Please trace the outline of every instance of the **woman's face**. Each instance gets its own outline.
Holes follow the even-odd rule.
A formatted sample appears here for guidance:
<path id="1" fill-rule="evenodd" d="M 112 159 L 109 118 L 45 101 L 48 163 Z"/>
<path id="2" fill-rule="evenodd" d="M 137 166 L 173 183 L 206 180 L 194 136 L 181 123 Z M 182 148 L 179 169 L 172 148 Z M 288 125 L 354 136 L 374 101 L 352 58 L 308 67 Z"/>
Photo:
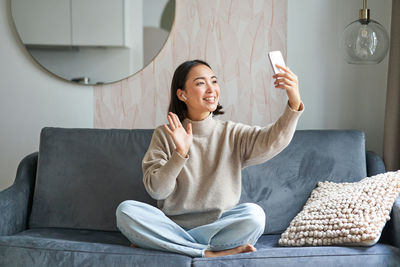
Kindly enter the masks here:
<path id="1" fill-rule="evenodd" d="M 177 95 L 180 100 L 185 102 L 188 110 L 188 118 L 192 120 L 202 120 L 206 118 L 212 112 L 216 110 L 219 100 L 220 88 L 216 77 L 211 69 L 205 65 L 200 64 L 192 68 L 189 72 L 185 84 L 185 90 L 177 89 Z"/>

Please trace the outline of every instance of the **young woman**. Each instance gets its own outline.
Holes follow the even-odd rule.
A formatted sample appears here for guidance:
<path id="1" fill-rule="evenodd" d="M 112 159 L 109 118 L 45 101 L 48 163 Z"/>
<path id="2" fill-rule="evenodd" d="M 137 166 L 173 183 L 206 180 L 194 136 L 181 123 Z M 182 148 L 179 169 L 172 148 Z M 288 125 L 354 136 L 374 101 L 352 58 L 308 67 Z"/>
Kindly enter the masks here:
<path id="1" fill-rule="evenodd" d="M 200 59 L 182 63 L 176 70 L 172 79 L 170 104 L 168 118 L 169 126 L 164 125 L 155 129 L 149 148 L 143 160 L 143 179 L 145 187 L 150 196 L 158 201 L 158 208 L 133 200 L 124 201 L 118 207 L 116 212 L 118 229 L 136 246 L 185 254 L 194 257 L 212 257 L 256 251 L 254 244 L 263 233 L 265 225 L 265 214 L 261 207 L 253 203 L 238 204 L 241 191 L 241 169 L 247 166 L 262 163 L 275 156 L 288 145 L 294 133 L 298 119 L 303 109 L 298 87 L 298 78 L 289 69 L 279 66 L 283 72 L 273 76 L 276 88 L 285 89 L 289 100 L 284 112 L 274 124 L 266 127 L 254 127 L 228 121 L 215 120 L 214 115 L 223 114 L 222 108 L 219 104 L 220 90 L 216 76 L 208 64 Z"/>

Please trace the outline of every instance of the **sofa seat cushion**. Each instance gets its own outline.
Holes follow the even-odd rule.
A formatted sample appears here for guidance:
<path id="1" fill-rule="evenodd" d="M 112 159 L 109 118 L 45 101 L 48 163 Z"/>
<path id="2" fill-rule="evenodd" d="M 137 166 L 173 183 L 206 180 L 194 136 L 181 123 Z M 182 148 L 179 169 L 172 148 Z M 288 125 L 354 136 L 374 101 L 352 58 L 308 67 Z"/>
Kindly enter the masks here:
<path id="1" fill-rule="evenodd" d="M 309 247 L 283 247 L 279 246 L 278 241 L 281 235 L 262 235 L 255 246 L 258 252 L 213 258 L 197 258 L 193 259 L 193 266 L 236 266 L 240 261 L 240 266 L 333 266 L 361 266 L 365 267 L 370 266 L 400 266 L 400 249 L 394 247 L 386 244 L 378 243 L 371 247 L 351 247 L 331 246 Z"/>
<path id="2" fill-rule="evenodd" d="M 172 253 L 168 253 L 129 247 L 130 242 L 121 234 L 117 232 L 95 231 L 51 228 L 40 228 L 28 230 L 11 236 L 0 236 L 0 266 L 190 266 L 192 258 Z"/>

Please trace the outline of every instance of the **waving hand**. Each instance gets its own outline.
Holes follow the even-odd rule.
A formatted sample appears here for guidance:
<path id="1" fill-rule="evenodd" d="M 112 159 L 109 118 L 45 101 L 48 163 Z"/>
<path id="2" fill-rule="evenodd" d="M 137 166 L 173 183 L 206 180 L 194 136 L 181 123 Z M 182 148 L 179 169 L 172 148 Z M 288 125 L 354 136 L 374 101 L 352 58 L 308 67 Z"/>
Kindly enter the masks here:
<path id="1" fill-rule="evenodd" d="M 174 142 L 176 147 L 176 150 L 182 157 L 186 157 L 193 140 L 192 129 L 192 127 L 190 123 L 187 125 L 187 129 L 184 129 L 177 115 L 171 112 L 170 111 L 168 115 L 169 127 L 165 124 L 164 123 L 164 127 L 167 132 L 172 138 Z"/>

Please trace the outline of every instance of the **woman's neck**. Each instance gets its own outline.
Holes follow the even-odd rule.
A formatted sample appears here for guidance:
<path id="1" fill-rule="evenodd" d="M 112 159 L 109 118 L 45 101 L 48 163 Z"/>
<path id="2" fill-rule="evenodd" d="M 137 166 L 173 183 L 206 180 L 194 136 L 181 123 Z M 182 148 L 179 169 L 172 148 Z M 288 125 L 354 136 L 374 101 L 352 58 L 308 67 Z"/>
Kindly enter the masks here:
<path id="1" fill-rule="evenodd" d="M 214 130 L 215 132 L 215 127 L 217 122 L 213 118 L 212 113 L 209 113 L 208 117 L 207 117 L 202 120 L 192 120 L 188 117 L 183 120 L 182 124 L 185 129 L 187 129 L 187 125 L 190 123 L 192 127 L 192 132 L 194 136 L 206 136 L 210 135 Z"/>
<path id="2" fill-rule="evenodd" d="M 187 118 L 192 121 L 201 121 L 205 119 L 209 116 L 211 112 L 203 112 L 205 113 L 193 114 L 188 113 L 188 114 Z"/>

